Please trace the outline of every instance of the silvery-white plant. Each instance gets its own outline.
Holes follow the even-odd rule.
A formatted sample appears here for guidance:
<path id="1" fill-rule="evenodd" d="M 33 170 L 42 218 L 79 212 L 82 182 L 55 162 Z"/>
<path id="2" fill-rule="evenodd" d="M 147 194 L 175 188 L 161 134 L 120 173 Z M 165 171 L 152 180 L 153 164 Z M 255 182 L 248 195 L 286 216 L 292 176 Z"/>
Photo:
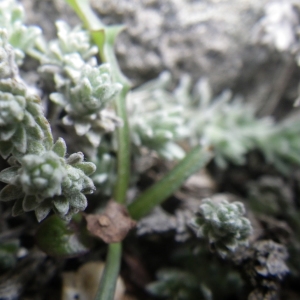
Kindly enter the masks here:
<path id="1" fill-rule="evenodd" d="M 252 231 L 251 223 L 245 216 L 245 209 L 243 204 L 237 201 L 230 203 L 225 199 L 217 202 L 210 199 L 204 199 L 201 204 L 195 218 L 192 220 L 191 225 L 199 237 L 203 237 L 208 239 L 209 243 L 213 245 L 220 255 L 225 256 L 228 252 L 233 251 L 240 245 L 246 245 L 248 241 L 247 240 Z"/>
<path id="2" fill-rule="evenodd" d="M 5 158 L 12 154 L 18 158 L 26 153 L 34 153 L 49 149 L 52 139 L 49 123 L 44 116 L 42 111 L 42 107 L 39 99 L 36 95 L 32 95 L 25 84 L 19 77 L 18 72 L 18 68 L 14 59 L 14 52 L 12 47 L 8 42 L 7 37 L 7 33 L 5 29 L 0 29 L 0 47 L 1 45 L 0 55 L 2 60 L 0 67 L 0 88 L 1 86 L 0 99 L 0 154 Z"/>
<path id="3" fill-rule="evenodd" d="M 25 56 L 34 46 L 36 41 L 41 35 L 41 29 L 36 26 L 27 26 L 24 24 L 25 18 L 25 14 L 23 6 L 14 0 L 6 0 L 0 2 L 0 28 L 6 28 L 7 36 L 9 43 L 13 48 L 14 54 L 15 59 L 18 65 L 21 65 Z"/>
<path id="4" fill-rule="evenodd" d="M 176 143 L 186 137 L 188 133 L 188 129 L 185 124 L 184 113 L 185 108 L 179 103 L 177 103 L 172 94 L 167 89 L 170 84 L 170 74 L 166 72 L 161 74 L 158 78 L 151 81 L 132 91 L 128 97 L 128 108 L 130 116 L 131 139 L 133 144 L 137 147 L 146 147 L 147 149 L 156 151 L 162 157 L 170 160 L 183 158 L 186 152 Z"/>
<path id="5" fill-rule="evenodd" d="M 88 31 L 84 30 L 78 26 L 72 29 L 69 25 L 62 21 L 56 22 L 58 38 L 48 43 L 40 39 L 35 50 L 30 53 L 41 62 L 40 72 L 53 74 L 55 85 L 58 92 L 50 93 L 50 99 L 64 110 L 67 114 L 62 120 L 64 125 L 74 126 L 77 135 L 81 136 L 85 136 L 94 148 L 98 147 L 103 133 L 114 131 L 117 126 L 121 126 L 122 122 L 118 119 L 110 108 L 111 102 L 121 89 L 122 85 L 112 81 L 110 67 L 107 63 L 96 67 L 96 60 L 95 55 L 98 51 L 96 46 L 92 45 Z"/>
<path id="6" fill-rule="evenodd" d="M 13 47 L 9 44 L 6 30 L 1 28 L 0 37 L 1 54 L 0 77 L 0 153 L 3 158 L 8 158 L 9 167 L 0 172 L 0 180 L 7 184 L 0 192 L 0 201 L 15 201 L 13 208 L 13 215 L 18 215 L 24 212 L 34 210 L 38 221 L 43 220 L 49 213 L 53 209 L 58 215 L 67 220 L 75 213 L 86 208 L 87 204 L 85 194 L 92 193 L 95 188 L 93 182 L 89 177 L 95 170 L 95 164 L 85 161 L 82 153 L 75 153 L 66 158 L 66 144 L 60 137 L 54 145 L 50 126 L 44 115 L 39 98 L 31 93 L 31 91 L 21 79 L 18 74 L 18 68 L 15 61 Z"/>
<path id="7" fill-rule="evenodd" d="M 299 139 L 300 129 L 299 122 L 296 118 L 276 123 L 271 117 L 257 118 L 255 108 L 249 104 L 244 103 L 242 97 L 233 97 L 231 90 L 225 90 L 219 96 L 214 97 L 207 78 L 203 78 L 198 81 L 193 89 L 191 79 L 188 75 L 182 77 L 177 87 L 172 91 L 169 87 L 170 75 L 164 72 L 159 78 L 143 85 L 129 94 L 128 101 L 130 117 L 129 121 L 131 126 L 131 138 L 134 145 L 139 147 L 143 146 L 149 149 L 154 150 L 163 157 L 170 159 L 178 158 L 185 153 L 177 143 L 183 141 L 187 145 L 196 145 L 203 142 L 214 147 L 214 160 L 219 167 L 225 168 L 229 162 L 236 164 L 244 164 L 247 152 L 256 149 L 262 151 L 267 161 L 272 164 L 279 170 L 286 173 L 294 163 L 300 164 L 297 153 L 300 149 Z"/>

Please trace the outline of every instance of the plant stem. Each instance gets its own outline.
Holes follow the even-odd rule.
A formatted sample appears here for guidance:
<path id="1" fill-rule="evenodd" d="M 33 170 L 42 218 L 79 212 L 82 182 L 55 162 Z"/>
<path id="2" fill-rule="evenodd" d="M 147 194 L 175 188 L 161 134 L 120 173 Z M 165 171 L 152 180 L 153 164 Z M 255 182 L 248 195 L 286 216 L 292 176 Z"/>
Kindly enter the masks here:
<path id="1" fill-rule="evenodd" d="M 120 202 L 118 203 L 124 204 L 126 200 L 126 195 L 128 187 L 129 182 L 130 170 L 130 147 L 129 142 L 130 138 L 129 131 L 129 126 L 127 118 L 126 106 L 125 99 L 127 91 L 123 88 L 122 92 L 116 100 L 116 109 L 118 116 L 122 118 L 123 122 L 123 126 L 117 130 L 118 146 L 118 162 L 117 175 L 117 179 L 114 192 L 114 197 L 115 201 Z"/>
<path id="2" fill-rule="evenodd" d="M 114 50 L 115 40 L 118 34 L 124 28 L 121 26 L 111 26 L 106 29 L 105 43 L 103 48 L 102 59 L 106 61 L 110 64 L 114 81 L 122 84 L 123 88 L 115 100 L 115 107 L 117 114 L 123 121 L 123 125 L 117 129 L 117 138 L 118 142 L 117 159 L 118 157 L 117 166 L 117 178 L 114 193 L 114 200 L 121 204 L 125 204 L 130 174 L 130 140 L 129 125 L 127 116 L 126 99 L 127 94 L 130 88 L 130 84 L 126 77 L 122 74 Z"/>
<path id="3" fill-rule="evenodd" d="M 92 10 L 88 0 L 66 0 L 81 19 L 85 27 L 90 31 L 93 41 L 98 47 L 100 57 L 103 63 L 106 62 L 110 64 L 113 80 L 122 84 L 123 86 L 122 90 L 115 100 L 115 106 L 117 114 L 123 121 L 123 126 L 117 129 L 118 148 L 117 153 L 117 179 L 114 191 L 114 200 L 124 205 L 126 199 L 126 195 L 130 174 L 130 142 L 129 126 L 127 117 L 126 102 L 126 96 L 130 86 L 128 79 L 123 74 L 120 69 L 115 53 L 114 48 L 115 40 L 118 34 L 124 27 L 119 25 L 113 26 L 105 26 Z"/>
<path id="4" fill-rule="evenodd" d="M 109 245 L 108 249 L 108 253 L 105 267 L 104 272 L 102 276 L 97 294 L 95 300 L 112 300 L 114 299 L 116 284 L 120 268 L 121 259 L 122 245 L 121 243 L 114 243 Z"/>
<path id="5" fill-rule="evenodd" d="M 156 183 L 139 196 L 133 203 L 128 206 L 128 210 L 130 214 L 133 219 L 138 220 L 145 215 L 151 211 L 155 206 L 160 204 L 168 197 L 174 193 L 183 183 L 188 177 L 194 173 L 207 164 L 212 157 L 212 151 L 206 148 L 200 146 L 196 146 L 187 154 L 185 158 L 181 161 L 162 179 Z"/>
<path id="6" fill-rule="evenodd" d="M 126 96 L 130 87 L 130 83 L 120 70 L 115 54 L 114 49 L 115 40 L 118 34 L 123 27 L 119 26 L 105 26 L 95 14 L 90 7 L 88 0 L 66 0 L 81 19 L 87 29 L 89 29 L 93 40 L 98 47 L 101 60 L 110 64 L 113 80 L 122 84 L 124 86 L 115 101 L 116 114 L 123 120 L 123 126 L 117 129 L 118 148 L 117 153 L 117 180 L 114 191 L 114 200 L 122 204 L 125 203 L 130 173 L 130 144 L 129 127 L 127 118 L 126 101 Z M 108 253 L 105 268 L 102 277 L 97 295 L 95 300 L 114 300 L 116 282 L 119 273 L 122 247 L 121 243 L 117 243 L 108 245 Z"/>

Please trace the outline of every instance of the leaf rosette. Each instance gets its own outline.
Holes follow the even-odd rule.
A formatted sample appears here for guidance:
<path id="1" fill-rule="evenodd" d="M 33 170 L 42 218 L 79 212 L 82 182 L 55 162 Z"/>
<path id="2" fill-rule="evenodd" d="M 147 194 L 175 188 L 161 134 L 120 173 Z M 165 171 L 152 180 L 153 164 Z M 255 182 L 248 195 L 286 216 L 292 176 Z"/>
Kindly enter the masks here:
<path id="1" fill-rule="evenodd" d="M 0 172 L 0 180 L 8 184 L 0 191 L 0 201 L 7 201 L 16 200 L 12 212 L 14 216 L 21 214 L 25 212 L 34 210 L 38 221 L 42 220 L 49 214 L 52 208 L 62 219 L 70 220 L 73 214 L 85 209 L 87 205 L 87 201 L 85 195 L 93 192 L 95 188 L 93 182 L 88 176 L 92 174 L 95 170 L 95 164 L 83 161 L 83 154 L 79 152 L 71 155 L 66 160 L 66 146 L 64 140 L 60 138 L 55 144 L 52 149 L 41 154 L 28 154 L 19 159 L 11 157 L 8 161 L 12 166 Z"/>
<path id="2" fill-rule="evenodd" d="M 245 216 L 244 218 L 245 210 L 244 205 L 238 201 L 230 203 L 227 200 L 223 199 L 217 202 L 210 199 L 204 199 L 195 218 L 191 222 L 192 227 L 196 232 L 199 237 L 204 237 L 208 239 L 210 243 L 214 245 L 217 251 L 221 256 L 225 256 L 230 251 L 234 251 L 237 246 L 247 244 L 247 239 L 252 231 L 251 223 Z"/>
<path id="3" fill-rule="evenodd" d="M 122 85 L 118 83 L 114 83 L 111 78 L 109 65 L 103 64 L 98 67 L 93 67 L 87 64 L 82 69 L 78 78 L 76 77 L 72 79 L 73 83 L 68 91 L 63 93 L 53 93 L 50 95 L 50 99 L 57 104 L 65 108 L 67 114 L 63 119 L 63 123 L 66 125 L 73 125 L 78 136 L 86 135 L 91 144 L 96 148 L 100 142 L 101 133 L 106 132 L 114 131 L 116 127 L 121 125 L 121 121 L 116 117 L 114 113 L 107 108 L 110 102 L 117 94 L 121 90 Z M 70 77 L 74 75 L 69 73 Z"/>

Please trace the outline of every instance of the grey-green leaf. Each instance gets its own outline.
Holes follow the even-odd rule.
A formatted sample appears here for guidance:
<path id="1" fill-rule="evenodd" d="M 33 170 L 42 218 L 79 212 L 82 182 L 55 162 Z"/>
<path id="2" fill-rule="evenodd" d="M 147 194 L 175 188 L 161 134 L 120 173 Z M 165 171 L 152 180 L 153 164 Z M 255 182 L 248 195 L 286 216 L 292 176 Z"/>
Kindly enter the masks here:
<path id="1" fill-rule="evenodd" d="M 19 187 L 12 185 L 7 185 L 1 190 L 0 195 L 0 201 L 10 201 L 22 197 L 23 193 L 22 189 Z"/>
<path id="2" fill-rule="evenodd" d="M 13 145 L 10 141 L 4 142 L 6 141 L 1 141 L 0 144 L 0 155 L 5 159 L 10 155 L 13 149 Z"/>
<path id="3" fill-rule="evenodd" d="M 22 204 L 23 202 L 23 198 L 21 198 L 17 200 L 14 205 L 12 209 L 12 215 L 13 217 L 23 214 L 24 212 Z"/>
<path id="4" fill-rule="evenodd" d="M 26 132 L 24 127 L 20 125 L 16 132 L 13 139 L 12 138 L 12 142 L 15 147 L 19 152 L 24 153 L 26 152 L 27 144 Z"/>
<path id="5" fill-rule="evenodd" d="M 52 149 L 55 153 L 61 157 L 64 157 L 66 153 L 67 148 L 64 139 L 61 138 L 60 137 L 54 145 Z"/>
<path id="6" fill-rule="evenodd" d="M 66 198 L 62 197 L 57 197 L 53 200 L 53 204 L 56 209 L 57 209 L 58 213 L 62 215 L 66 215 L 68 213 L 69 209 L 69 202 Z"/>
<path id="7" fill-rule="evenodd" d="M 87 200 L 85 196 L 81 193 L 80 193 L 72 195 L 69 199 L 68 199 L 71 206 L 72 206 L 81 210 L 84 210 L 87 206 Z"/>
<path id="8" fill-rule="evenodd" d="M 66 222 L 59 218 L 59 216 L 53 215 L 43 222 L 38 229 L 36 236 L 37 245 L 46 253 L 49 255 L 61 257 L 64 256 L 76 256 L 87 252 L 92 245 L 93 241 L 91 237 L 87 234 L 86 228 L 80 228 L 81 220 L 81 216 L 76 216 L 71 222 L 70 226 Z"/>
<path id="9" fill-rule="evenodd" d="M 84 156 L 82 152 L 77 152 L 79 153 L 74 153 L 69 156 L 66 162 L 69 164 L 74 165 L 72 164 L 77 164 L 83 162 L 84 158 Z"/>
<path id="10" fill-rule="evenodd" d="M 17 167 L 9 167 L 0 172 L 0 181 L 1 181 L 8 184 L 12 184 L 14 181 L 18 173 L 17 172 L 19 168 Z"/>
<path id="11" fill-rule="evenodd" d="M 38 221 L 39 222 L 40 222 L 47 217 L 51 210 L 51 205 L 48 201 L 44 201 L 42 204 L 35 209 L 35 214 Z"/>
<path id="12" fill-rule="evenodd" d="M 90 162 L 81 162 L 83 163 L 79 163 L 75 165 L 74 166 L 74 167 L 79 169 L 81 170 L 88 176 L 92 174 L 96 171 L 96 167 L 94 163 Z"/>
<path id="13" fill-rule="evenodd" d="M 26 212 L 34 210 L 40 205 L 36 198 L 36 196 L 32 195 L 26 195 L 24 198 L 23 202 L 23 206 L 22 206 L 24 211 Z"/>
<path id="14" fill-rule="evenodd" d="M 52 101 L 57 104 L 64 107 L 66 104 L 66 102 L 63 95 L 60 93 L 51 93 L 49 97 L 51 101 Z"/>

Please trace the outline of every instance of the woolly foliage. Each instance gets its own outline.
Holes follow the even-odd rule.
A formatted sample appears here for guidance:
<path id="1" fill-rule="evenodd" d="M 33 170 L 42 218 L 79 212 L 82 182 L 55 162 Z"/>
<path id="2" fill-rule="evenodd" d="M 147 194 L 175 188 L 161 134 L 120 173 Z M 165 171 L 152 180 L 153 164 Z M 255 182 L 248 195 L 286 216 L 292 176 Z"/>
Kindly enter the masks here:
<path id="1" fill-rule="evenodd" d="M 94 172 L 96 167 L 93 163 L 83 161 L 84 158 L 81 152 L 73 154 L 65 159 L 66 147 L 64 140 L 60 138 L 53 146 L 52 149 L 41 154 L 28 154 L 19 159 L 9 159 L 10 167 L 0 172 L 0 180 L 8 184 L 0 191 L 0 201 L 7 201 L 16 200 L 13 209 L 13 215 L 15 216 L 25 212 L 34 210 L 38 221 L 43 220 L 49 213 L 52 208 L 63 219 L 70 220 L 72 214 L 85 209 L 87 205 L 87 201 L 84 194 L 89 194 L 93 192 L 95 188 L 93 182 L 88 176 Z"/>
<path id="2" fill-rule="evenodd" d="M 185 124 L 184 113 L 184 107 L 176 102 L 171 93 L 166 90 L 170 82 L 170 77 L 168 73 L 163 73 L 159 78 L 147 83 L 130 93 L 128 99 L 128 106 L 130 117 L 129 121 L 131 129 L 131 140 L 136 147 L 143 146 L 158 153 L 162 157 L 170 160 L 175 159 L 181 159 L 186 154 L 183 150 L 176 142 L 187 136 L 188 130 Z"/>
<path id="3" fill-rule="evenodd" d="M 247 239 L 252 232 L 252 228 L 249 220 L 243 216 L 245 213 L 245 208 L 241 202 L 236 202 L 228 203 L 228 201 L 224 199 L 218 203 L 214 202 L 210 199 L 204 199 L 202 202 L 196 216 L 192 221 L 191 225 L 194 229 L 199 237 L 207 238 L 210 244 L 213 244 L 215 248 L 221 256 L 225 256 L 230 251 L 234 251 L 237 246 L 247 244 Z"/>
<path id="4" fill-rule="evenodd" d="M 14 0 L 6 0 L 0 2 L 0 28 L 4 28 L 7 32 L 8 37 L 8 41 L 13 47 L 16 61 L 18 65 L 22 64 L 24 58 L 26 53 L 30 51 L 34 46 L 38 38 L 41 34 L 41 29 L 36 26 L 28 26 L 24 25 L 25 17 L 23 6 Z"/>

